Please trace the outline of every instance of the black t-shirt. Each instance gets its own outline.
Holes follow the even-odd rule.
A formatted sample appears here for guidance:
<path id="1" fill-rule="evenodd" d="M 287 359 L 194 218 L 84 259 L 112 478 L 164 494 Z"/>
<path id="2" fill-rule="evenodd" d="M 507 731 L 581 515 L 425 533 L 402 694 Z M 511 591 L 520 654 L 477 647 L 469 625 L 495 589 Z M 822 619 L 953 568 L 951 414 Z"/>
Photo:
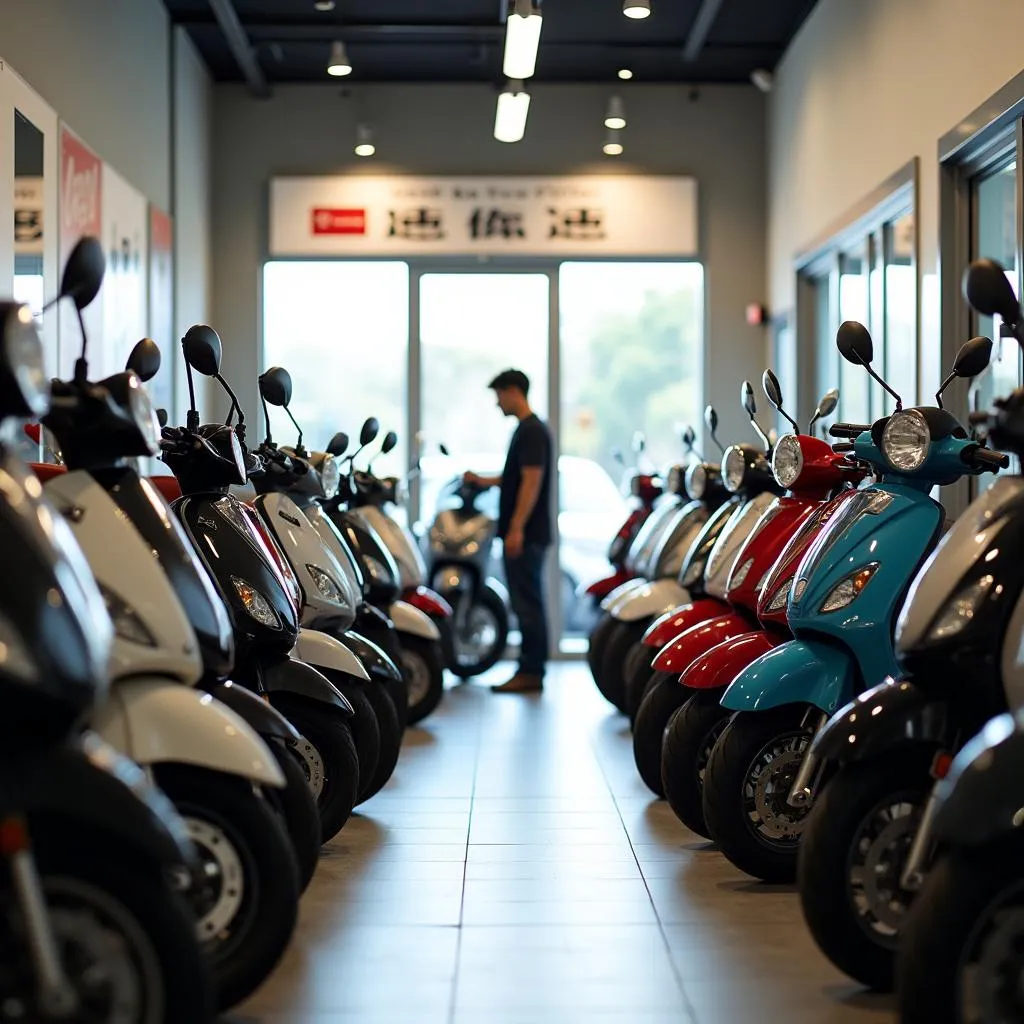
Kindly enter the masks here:
<path id="1" fill-rule="evenodd" d="M 520 422 L 511 439 L 502 477 L 499 511 L 498 535 L 502 538 L 506 536 L 515 507 L 524 468 L 543 467 L 541 488 L 535 505 L 524 527 L 524 541 L 528 544 L 547 545 L 551 543 L 551 514 L 552 440 L 548 428 L 534 413 Z"/>

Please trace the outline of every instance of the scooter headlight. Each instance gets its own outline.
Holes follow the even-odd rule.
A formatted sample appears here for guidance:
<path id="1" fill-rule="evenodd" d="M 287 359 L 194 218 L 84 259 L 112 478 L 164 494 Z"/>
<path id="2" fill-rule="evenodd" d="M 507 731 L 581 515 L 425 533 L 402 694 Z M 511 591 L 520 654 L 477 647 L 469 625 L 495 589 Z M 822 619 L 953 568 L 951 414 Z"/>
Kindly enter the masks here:
<path id="1" fill-rule="evenodd" d="M 667 477 L 666 492 L 685 496 L 686 494 L 684 475 L 683 469 L 679 466 L 672 466 Z"/>
<path id="2" fill-rule="evenodd" d="M 320 467 L 321 483 L 326 498 L 331 499 L 337 495 L 340 484 L 341 474 L 336 459 L 331 455 L 327 455 Z"/>
<path id="3" fill-rule="evenodd" d="M 262 593 L 243 579 L 236 576 L 230 576 L 231 581 L 248 614 L 263 625 L 272 628 L 279 628 L 280 623 L 274 610 Z"/>
<path id="4" fill-rule="evenodd" d="M 728 580 L 727 588 L 730 592 L 735 589 L 740 587 L 747 577 L 754 563 L 754 558 L 749 558 L 739 566 L 732 571 Z"/>
<path id="5" fill-rule="evenodd" d="M 924 416 L 918 410 L 907 410 L 893 414 L 889 419 L 883 431 L 881 446 L 883 453 L 895 470 L 903 472 L 913 472 L 920 468 L 927 458 L 930 441 L 930 432 Z"/>
<path id="6" fill-rule="evenodd" d="M 345 599 L 343 593 L 335 580 L 324 570 L 312 564 L 307 564 L 306 568 L 313 580 L 320 594 L 326 600 L 334 603 L 345 604 Z"/>
<path id="7" fill-rule="evenodd" d="M 695 463 L 688 468 L 686 472 L 685 485 L 687 493 L 695 500 L 699 500 L 704 496 L 707 485 L 707 471 L 702 463 Z"/>
<path id="8" fill-rule="evenodd" d="M 846 577 L 830 591 L 820 609 L 820 613 L 827 613 L 846 608 L 859 596 L 879 567 L 879 563 L 875 562 L 867 565 Z"/>
<path id="9" fill-rule="evenodd" d="M 775 613 L 785 608 L 792 588 L 794 577 L 791 575 L 778 586 L 766 608 L 766 612 Z"/>
<path id="10" fill-rule="evenodd" d="M 384 563 L 374 556 L 368 555 L 364 555 L 362 560 L 364 567 L 369 575 L 375 582 L 384 584 L 393 582 L 392 575 Z"/>
<path id="11" fill-rule="evenodd" d="M 734 494 L 740 489 L 743 483 L 747 468 L 746 456 L 740 447 L 735 445 L 728 448 L 723 460 L 725 488 Z"/>
<path id="12" fill-rule="evenodd" d="M 796 436 L 792 434 L 787 434 L 782 437 L 775 446 L 772 457 L 772 469 L 775 477 L 780 486 L 788 489 L 795 483 L 803 469 L 804 460 L 801 446 Z"/>
<path id="13" fill-rule="evenodd" d="M 961 590 L 953 597 L 936 619 L 928 634 L 928 640 L 934 642 L 943 641 L 958 634 L 968 626 L 984 601 L 994 582 L 994 577 L 987 574 Z"/>
<path id="14" fill-rule="evenodd" d="M 114 627 L 115 634 L 119 638 L 138 645 L 148 647 L 156 647 L 156 641 L 152 634 L 140 617 L 121 597 L 102 584 L 97 583 Z"/>
<path id="15" fill-rule="evenodd" d="M 689 587 L 693 585 L 703 576 L 706 566 L 706 557 L 704 558 L 696 558 L 691 561 L 686 569 L 680 582 L 683 587 Z"/>

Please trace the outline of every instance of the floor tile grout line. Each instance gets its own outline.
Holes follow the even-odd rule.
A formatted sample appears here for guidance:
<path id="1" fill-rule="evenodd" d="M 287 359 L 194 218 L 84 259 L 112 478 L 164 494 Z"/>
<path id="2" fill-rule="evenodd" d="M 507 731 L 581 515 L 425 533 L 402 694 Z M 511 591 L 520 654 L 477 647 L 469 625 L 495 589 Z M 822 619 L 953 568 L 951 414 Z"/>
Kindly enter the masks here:
<path id="1" fill-rule="evenodd" d="M 611 797 L 631 851 L 650 901 L 657 923 L 659 932 L 668 961 L 687 1010 L 691 1024 L 699 1024 L 696 1009 L 690 999 L 681 973 L 672 954 L 671 944 L 665 931 L 665 925 L 659 913 L 641 863 L 635 849 L 633 840 L 626 825 L 617 795 L 606 771 L 600 753 L 599 745 L 595 734 L 591 733 L 590 742 L 591 748 Z"/>

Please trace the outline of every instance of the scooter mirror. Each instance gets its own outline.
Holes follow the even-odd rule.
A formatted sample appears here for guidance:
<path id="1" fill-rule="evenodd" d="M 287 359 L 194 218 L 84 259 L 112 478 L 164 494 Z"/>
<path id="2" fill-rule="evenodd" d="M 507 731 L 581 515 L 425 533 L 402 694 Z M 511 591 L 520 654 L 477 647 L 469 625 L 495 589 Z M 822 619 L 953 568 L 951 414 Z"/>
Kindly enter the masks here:
<path id="1" fill-rule="evenodd" d="M 827 417 L 834 411 L 838 403 L 839 397 L 839 391 L 835 387 L 826 392 L 820 401 L 815 411 L 815 419 L 819 419 Z"/>
<path id="2" fill-rule="evenodd" d="M 159 408 L 155 410 L 160 427 L 162 428 L 166 426 L 169 420 L 167 410 L 164 408 Z"/>
<path id="3" fill-rule="evenodd" d="M 971 339 L 962 346 L 955 357 L 953 365 L 953 373 L 959 378 L 972 378 L 978 376 L 988 367 L 991 356 L 993 344 L 992 340 L 986 337 L 979 336 Z"/>
<path id="4" fill-rule="evenodd" d="M 378 420 L 374 417 L 368 417 L 362 426 L 360 434 L 360 445 L 365 446 L 373 442 L 379 433 L 379 425 Z"/>
<path id="5" fill-rule="evenodd" d="M 873 359 L 873 345 L 871 337 L 867 329 L 860 322 L 849 320 L 842 323 L 837 332 L 836 341 L 838 350 L 844 359 L 856 365 L 869 366 Z"/>
<path id="6" fill-rule="evenodd" d="M 85 309 L 95 298 L 101 287 L 105 272 L 105 256 L 101 243 L 94 236 L 83 236 L 73 248 L 65 264 L 62 276 L 59 294 L 61 298 L 70 298 L 79 310 Z"/>
<path id="7" fill-rule="evenodd" d="M 1020 308 L 1004 269 L 998 262 L 990 259 L 981 259 L 972 262 L 965 271 L 962 282 L 962 289 L 965 299 L 977 312 L 990 316 L 998 313 L 1003 320 L 1010 324 L 1015 324 L 1020 317 Z"/>
<path id="8" fill-rule="evenodd" d="M 215 377 L 219 374 L 222 357 L 222 346 L 218 333 L 212 328 L 202 323 L 189 328 L 182 340 L 182 347 L 185 360 L 192 369 L 204 376 Z"/>
<path id="9" fill-rule="evenodd" d="M 753 418 L 756 414 L 756 406 L 753 388 L 749 381 L 744 380 L 741 389 L 741 400 L 742 406 L 747 413 L 749 417 Z"/>
<path id="10" fill-rule="evenodd" d="M 681 437 L 682 443 L 688 450 L 692 450 L 694 446 L 696 438 L 696 434 L 692 427 L 688 425 L 684 430 Z"/>
<path id="11" fill-rule="evenodd" d="M 718 422 L 717 410 L 710 404 L 706 406 L 704 416 L 705 423 L 710 433 L 714 434 L 717 430 Z"/>
<path id="12" fill-rule="evenodd" d="M 292 394 L 292 383 L 290 375 L 283 367 L 275 366 L 264 372 L 258 379 L 260 393 L 264 401 L 271 405 L 287 408 L 290 402 Z"/>
<path id="13" fill-rule="evenodd" d="M 340 457 L 348 449 L 349 443 L 349 438 L 347 433 L 339 431 L 332 437 L 327 446 L 327 452 L 336 457 Z"/>
<path id="14" fill-rule="evenodd" d="M 382 441 L 381 453 L 385 455 L 394 450 L 398 442 L 397 434 L 393 431 L 389 431 L 385 436 L 383 442 Z"/>
<path id="15" fill-rule="evenodd" d="M 633 436 L 632 448 L 635 454 L 642 454 L 646 449 L 646 439 L 644 433 L 640 431 L 636 431 Z"/>
<path id="16" fill-rule="evenodd" d="M 774 372 L 770 369 L 766 369 L 763 374 L 762 379 L 762 387 L 769 401 L 777 410 L 781 411 L 783 404 L 783 399 L 779 382 Z"/>
<path id="17" fill-rule="evenodd" d="M 441 454 L 445 456 L 451 455 L 447 446 L 443 443 L 439 443 L 438 447 Z"/>
<path id="18" fill-rule="evenodd" d="M 133 348 L 126 363 L 126 370 L 134 371 L 141 381 L 146 382 L 155 377 L 161 366 L 161 351 L 153 339 L 143 338 Z"/>

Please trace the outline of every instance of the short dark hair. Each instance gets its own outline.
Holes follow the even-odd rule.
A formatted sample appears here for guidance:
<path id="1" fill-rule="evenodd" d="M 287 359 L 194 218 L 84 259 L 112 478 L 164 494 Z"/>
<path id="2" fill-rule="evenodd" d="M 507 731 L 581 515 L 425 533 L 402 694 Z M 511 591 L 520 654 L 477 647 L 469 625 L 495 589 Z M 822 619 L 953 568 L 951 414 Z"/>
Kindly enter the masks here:
<path id="1" fill-rule="evenodd" d="M 487 387 L 496 391 L 517 388 L 527 397 L 529 391 L 530 381 L 526 374 L 520 370 L 510 368 L 503 371 L 493 378 Z"/>

